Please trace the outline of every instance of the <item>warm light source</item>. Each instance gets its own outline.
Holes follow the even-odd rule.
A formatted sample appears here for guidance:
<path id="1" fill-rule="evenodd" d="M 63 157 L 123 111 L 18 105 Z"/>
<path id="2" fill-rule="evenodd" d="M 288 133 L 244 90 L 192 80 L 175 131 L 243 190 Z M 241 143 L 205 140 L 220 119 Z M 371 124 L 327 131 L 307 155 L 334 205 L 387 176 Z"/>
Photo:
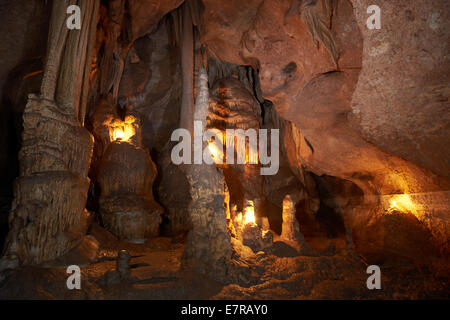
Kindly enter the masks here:
<path id="1" fill-rule="evenodd" d="M 247 206 L 244 211 L 245 213 L 245 218 L 244 223 L 247 224 L 254 224 L 255 222 L 254 206 L 252 204 L 251 206 Z"/>
<path id="2" fill-rule="evenodd" d="M 111 141 L 127 141 L 131 138 L 136 134 L 135 125 L 136 119 L 132 116 L 126 116 L 123 122 L 121 119 L 115 119 L 109 118 L 105 123 L 108 127 Z"/>
<path id="3" fill-rule="evenodd" d="M 214 142 L 208 142 L 208 148 L 212 158 L 213 158 L 214 162 L 219 164 L 223 163 L 223 151 L 220 150 Z"/>
<path id="4" fill-rule="evenodd" d="M 402 212 L 410 212 L 417 216 L 417 210 L 416 206 L 409 195 L 407 194 L 400 194 L 398 195 L 394 195 L 390 201 L 390 206 L 389 210 L 391 213 L 394 209 L 395 210 Z"/>
<path id="5" fill-rule="evenodd" d="M 125 135 L 123 130 L 121 130 L 123 129 L 118 127 L 113 129 L 113 138 L 114 142 L 116 140 L 121 140 L 123 139 Z"/>

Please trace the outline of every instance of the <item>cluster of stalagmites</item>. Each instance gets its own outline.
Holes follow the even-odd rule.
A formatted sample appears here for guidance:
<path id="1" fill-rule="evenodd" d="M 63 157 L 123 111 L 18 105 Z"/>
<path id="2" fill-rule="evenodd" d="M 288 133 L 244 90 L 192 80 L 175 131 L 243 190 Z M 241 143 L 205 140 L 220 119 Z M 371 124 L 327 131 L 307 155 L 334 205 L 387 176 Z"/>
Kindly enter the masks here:
<path id="1" fill-rule="evenodd" d="M 242 240 L 243 244 L 251 248 L 255 252 L 263 251 L 270 248 L 273 244 L 273 233 L 269 230 L 262 230 L 257 224 L 251 223 L 247 223 L 244 227 L 242 231 Z"/>
<path id="2" fill-rule="evenodd" d="M 256 253 L 262 251 L 271 252 L 274 241 L 274 234 L 271 228 L 267 217 L 257 217 L 255 221 L 247 222 L 243 214 L 232 209 L 230 214 L 233 237 L 242 242 L 242 244 L 249 247 Z M 295 194 L 287 194 L 283 200 L 282 221 L 282 230 L 281 235 L 276 238 L 289 245 L 297 251 L 299 255 L 308 255 L 315 254 L 312 248 L 308 245 L 299 229 L 299 224 L 296 215 L 296 206 L 299 197 Z M 249 201 L 253 207 L 253 201 Z"/>

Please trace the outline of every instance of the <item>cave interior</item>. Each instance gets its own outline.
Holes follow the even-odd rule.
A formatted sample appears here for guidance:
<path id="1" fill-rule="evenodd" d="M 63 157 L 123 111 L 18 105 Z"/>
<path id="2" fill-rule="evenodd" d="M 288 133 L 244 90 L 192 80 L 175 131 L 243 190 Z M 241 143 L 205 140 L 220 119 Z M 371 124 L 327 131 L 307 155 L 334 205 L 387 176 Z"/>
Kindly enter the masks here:
<path id="1" fill-rule="evenodd" d="M 450 278 L 450 167 L 448 161 L 449 87 L 448 26 L 438 24 L 450 15 L 449 3 L 438 0 L 438 9 L 413 0 L 411 8 L 381 0 L 387 30 L 366 29 L 366 1 L 354 0 L 251 0 L 245 1 L 225 0 L 17 0 L 0 6 L 3 65 L 0 69 L 1 172 L 0 197 L 0 298 L 169 299 L 380 299 L 448 298 Z M 66 290 L 67 267 L 79 265 L 84 280 L 82 290 Z M 378 265 L 382 271 L 382 290 L 367 289 L 367 266 Z M 80 28 L 69 29 L 67 8 L 74 4 L 80 8 Z M 437 9 L 442 19 L 433 25 L 419 16 L 432 16 Z M 422 55 L 422 46 L 433 49 L 433 61 Z M 230 132 L 250 133 L 240 140 Z M 403 36 L 404 21 L 409 22 L 408 36 Z M 409 68 L 402 59 L 405 55 L 413 61 Z"/>

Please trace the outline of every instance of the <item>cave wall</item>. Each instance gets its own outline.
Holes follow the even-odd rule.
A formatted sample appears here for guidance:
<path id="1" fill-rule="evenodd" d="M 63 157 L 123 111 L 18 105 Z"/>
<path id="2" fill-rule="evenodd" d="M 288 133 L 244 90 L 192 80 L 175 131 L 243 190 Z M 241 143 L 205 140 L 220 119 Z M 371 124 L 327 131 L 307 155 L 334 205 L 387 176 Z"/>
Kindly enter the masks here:
<path id="1" fill-rule="evenodd" d="M 425 2 L 415 1 L 404 2 L 400 1 L 383 1 L 379 3 L 383 16 L 383 26 L 380 31 L 372 32 L 364 26 L 365 9 L 371 1 L 352 1 L 359 28 L 364 39 L 363 58 L 363 65 L 355 91 L 352 97 L 352 113 L 359 117 L 360 131 L 364 138 L 386 151 L 429 169 L 435 173 L 448 178 L 450 173 L 448 151 L 441 147 L 449 143 L 449 114 L 448 110 L 450 66 L 448 53 L 450 32 L 449 27 L 450 5 L 448 1 L 433 0 Z"/>
<path id="2" fill-rule="evenodd" d="M 373 31 L 367 30 L 366 25 L 368 1 L 334 1 L 330 25 L 339 53 L 336 65 L 325 45 L 314 43 L 302 15 L 287 15 L 291 3 L 266 0 L 247 1 L 244 5 L 235 1 L 229 1 L 224 5 L 215 0 L 205 1 L 205 23 L 201 39 L 220 59 L 240 64 L 251 64 L 259 69 L 263 97 L 272 101 L 282 118 L 289 120 L 296 152 L 291 158 L 296 166 L 304 166 L 318 175 L 326 174 L 351 181 L 364 191 L 367 206 L 383 202 L 393 194 L 428 194 L 427 198 L 419 195 L 413 199 L 419 212 L 416 217 L 433 232 L 436 245 L 448 250 L 449 238 L 448 217 L 449 205 L 445 195 L 449 188 L 447 152 L 437 146 L 448 144 L 448 114 L 444 109 L 448 104 L 447 78 L 449 65 L 443 53 L 448 51 L 448 28 L 443 27 L 449 5 L 444 1 L 429 3 L 414 2 L 410 5 L 396 1 L 381 1 L 384 29 Z M 364 206 L 350 215 L 361 232 L 374 217 L 382 218 L 386 208 L 382 205 L 373 211 Z M 422 50 L 424 46 L 439 48 L 431 57 Z M 433 209 L 426 205 L 426 198 L 435 199 Z M 213 10 L 221 4 L 221 11 Z M 361 237 L 362 243 L 370 243 Z M 391 64 L 402 59 L 402 63 Z"/>

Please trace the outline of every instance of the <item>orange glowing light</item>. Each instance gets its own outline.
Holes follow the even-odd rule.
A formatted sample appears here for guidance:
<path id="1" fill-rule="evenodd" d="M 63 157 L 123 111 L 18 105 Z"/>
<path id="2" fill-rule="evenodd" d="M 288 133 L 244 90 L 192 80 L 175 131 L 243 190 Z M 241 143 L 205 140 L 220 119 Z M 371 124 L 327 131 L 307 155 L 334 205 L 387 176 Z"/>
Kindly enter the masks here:
<path id="1" fill-rule="evenodd" d="M 394 195 L 391 200 L 390 202 L 390 206 L 389 211 L 392 211 L 391 212 L 395 210 L 402 212 L 409 212 L 417 216 L 418 212 L 415 204 L 412 200 L 410 196 L 406 194 L 400 194 L 398 195 Z"/>
<path id="2" fill-rule="evenodd" d="M 136 119 L 132 116 L 126 116 L 124 120 L 116 119 L 110 119 L 105 123 L 109 128 L 109 132 L 111 141 L 122 141 L 126 142 L 136 134 L 135 125 Z"/>
<path id="3" fill-rule="evenodd" d="M 123 130 L 120 128 L 114 128 L 113 131 L 113 138 L 114 142 L 116 140 L 121 140 L 123 139 L 125 135 Z"/>
<path id="4" fill-rule="evenodd" d="M 213 141 L 209 141 L 211 142 L 208 142 L 208 149 L 215 164 L 223 164 L 223 151 L 221 151 Z"/>
<path id="5" fill-rule="evenodd" d="M 247 224 L 253 224 L 255 223 L 255 219 L 254 208 L 253 206 L 249 206 L 245 208 L 245 218 L 244 223 Z"/>

